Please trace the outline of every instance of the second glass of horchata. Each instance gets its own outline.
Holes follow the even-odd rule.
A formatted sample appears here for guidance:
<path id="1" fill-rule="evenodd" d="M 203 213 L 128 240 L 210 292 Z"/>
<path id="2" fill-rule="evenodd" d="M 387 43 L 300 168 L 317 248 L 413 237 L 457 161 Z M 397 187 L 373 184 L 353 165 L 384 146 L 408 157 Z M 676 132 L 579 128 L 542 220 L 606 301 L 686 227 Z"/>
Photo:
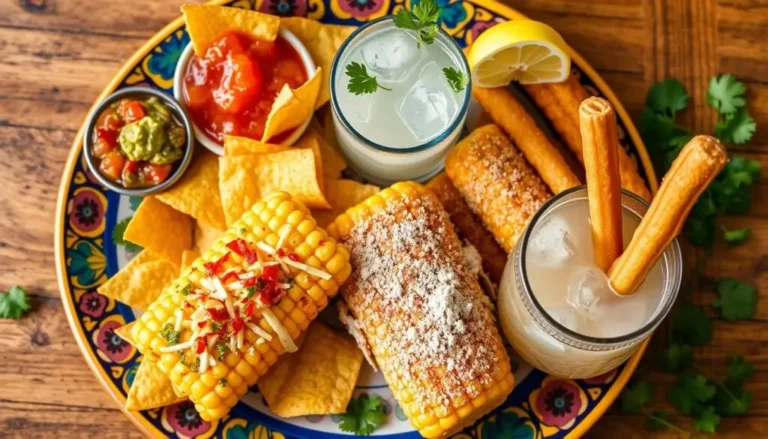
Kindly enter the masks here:
<path id="1" fill-rule="evenodd" d="M 331 75 L 331 100 L 335 128 L 340 146 L 351 168 L 372 183 L 384 185 L 403 180 L 426 181 L 442 169 L 445 155 L 460 135 L 466 116 L 471 95 L 468 64 L 461 49 L 452 38 L 438 27 L 439 10 L 434 2 L 423 1 L 411 12 L 404 8 L 396 15 L 376 20 L 356 30 L 341 47 L 334 60 Z"/>

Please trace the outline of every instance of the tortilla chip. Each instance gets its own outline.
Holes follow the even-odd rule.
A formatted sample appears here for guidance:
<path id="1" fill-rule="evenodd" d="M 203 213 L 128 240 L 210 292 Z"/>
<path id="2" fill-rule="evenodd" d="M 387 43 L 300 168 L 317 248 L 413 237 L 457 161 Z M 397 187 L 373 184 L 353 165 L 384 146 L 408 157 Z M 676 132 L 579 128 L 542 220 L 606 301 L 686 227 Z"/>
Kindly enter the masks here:
<path id="1" fill-rule="evenodd" d="M 333 60 L 339 48 L 344 41 L 356 28 L 352 26 L 330 25 L 321 23 L 317 21 L 301 17 L 289 17 L 281 19 L 280 25 L 293 33 L 303 42 L 316 64 L 322 68 L 322 75 L 321 88 L 314 108 L 318 108 L 328 102 L 330 97 L 330 73 Z"/>
<path id="2" fill-rule="evenodd" d="M 308 207 L 317 208 L 330 208 L 323 194 L 318 178 L 315 163 L 314 154 L 311 150 L 293 148 L 286 151 L 268 154 L 260 154 L 220 158 L 220 185 L 227 223 L 231 225 L 255 203 L 271 192 L 284 191 L 291 193 L 294 198 Z"/>
<path id="3" fill-rule="evenodd" d="M 174 390 L 171 381 L 165 374 L 161 372 L 156 362 L 150 360 L 145 358 L 141 362 L 132 383 L 128 393 L 125 405 L 126 409 L 135 411 L 144 410 L 161 407 L 176 403 L 188 398 L 185 396 L 178 396 Z"/>
<path id="4" fill-rule="evenodd" d="M 308 330 L 305 342 L 296 353 L 282 356 L 257 383 L 262 394 L 273 412 L 282 417 L 334 414 L 344 413 L 354 390 L 363 360 L 363 355 L 353 340 L 337 332 L 318 322 L 314 322 Z"/>
<path id="5" fill-rule="evenodd" d="M 183 270 L 191 265 L 200 255 L 199 251 L 192 249 L 194 250 L 185 250 L 182 254 L 181 270 Z"/>
<path id="6" fill-rule="evenodd" d="M 194 249 L 201 254 L 210 248 L 213 243 L 223 232 L 223 231 L 199 221 L 195 223 L 194 230 Z"/>
<path id="7" fill-rule="evenodd" d="M 181 255 L 184 250 L 192 247 L 192 221 L 189 216 L 158 200 L 152 196 L 148 196 L 142 201 L 125 230 L 124 235 L 125 239 L 168 259 L 179 268 L 181 261 Z"/>
<path id="8" fill-rule="evenodd" d="M 321 87 L 322 69 L 318 67 L 309 79 L 300 87 L 293 91 L 286 83 L 277 96 L 273 104 L 267 119 L 262 140 L 266 141 L 281 133 L 300 126 L 313 114 L 318 96 Z"/>
<path id="9" fill-rule="evenodd" d="M 165 286 L 178 276 L 179 268 L 170 261 L 150 251 L 145 249 L 133 258 L 125 267 L 99 287 L 97 291 L 101 294 L 137 309 L 146 310 L 149 306 L 160 294 Z"/>
<path id="10" fill-rule="evenodd" d="M 380 191 L 378 187 L 372 185 L 362 184 L 353 180 L 341 179 L 330 179 L 326 181 L 326 197 L 331 206 L 331 210 L 312 210 L 312 214 L 317 223 L 320 227 L 325 227 L 348 209 L 361 203 L 366 199 Z"/>
<path id="11" fill-rule="evenodd" d="M 203 149 L 193 160 L 190 166 L 180 180 L 169 189 L 157 195 L 158 199 L 179 211 L 185 213 L 202 222 L 221 230 L 226 230 L 226 225 L 218 183 L 219 163 L 215 154 Z"/>
<path id="12" fill-rule="evenodd" d="M 328 144 L 324 137 L 323 129 L 314 118 L 307 131 L 299 142 L 300 144 L 305 137 L 313 138 L 316 137 L 322 164 L 323 176 L 332 179 L 341 178 L 341 172 L 347 168 L 347 163 L 339 151 L 334 147 Z"/>
<path id="13" fill-rule="evenodd" d="M 131 333 L 133 325 L 134 325 L 135 321 L 122 326 L 115 329 L 115 333 L 125 341 L 134 346 L 135 346 L 135 341 L 134 341 Z"/>
<path id="14" fill-rule="evenodd" d="M 206 48 L 226 30 L 234 30 L 246 33 L 263 40 L 274 41 L 279 33 L 280 19 L 275 16 L 244 9 L 212 5 L 202 5 L 186 4 L 181 6 L 181 10 L 184 16 L 186 27 L 197 55 L 203 54 Z"/>
<path id="15" fill-rule="evenodd" d="M 224 137 L 224 155 L 229 156 L 236 156 L 252 154 L 260 154 L 284 151 L 290 149 L 291 146 L 271 144 L 244 137 L 228 135 Z"/>
<path id="16" fill-rule="evenodd" d="M 330 107 L 326 107 L 324 111 L 323 118 L 323 136 L 327 143 L 331 146 L 338 151 L 340 151 L 340 148 L 337 135 L 335 128 L 333 115 L 333 111 Z"/>

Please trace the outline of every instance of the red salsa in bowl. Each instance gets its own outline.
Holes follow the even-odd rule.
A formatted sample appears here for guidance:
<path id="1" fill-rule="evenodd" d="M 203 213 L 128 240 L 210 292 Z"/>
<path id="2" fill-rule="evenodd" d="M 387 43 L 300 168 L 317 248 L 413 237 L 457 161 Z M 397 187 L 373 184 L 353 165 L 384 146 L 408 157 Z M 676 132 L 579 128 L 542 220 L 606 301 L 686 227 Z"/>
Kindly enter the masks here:
<path id="1" fill-rule="evenodd" d="M 307 81 L 307 73 L 301 57 L 297 51 L 286 39 L 279 35 L 274 41 L 261 40 L 250 35 L 235 31 L 225 31 L 210 45 L 201 56 L 193 55 L 186 67 L 184 78 L 183 97 L 184 105 L 197 127 L 221 145 L 224 135 L 235 135 L 261 140 L 264 132 L 266 121 L 276 97 L 285 84 L 295 90 Z M 281 134 L 269 141 L 279 143 L 291 131 Z"/>

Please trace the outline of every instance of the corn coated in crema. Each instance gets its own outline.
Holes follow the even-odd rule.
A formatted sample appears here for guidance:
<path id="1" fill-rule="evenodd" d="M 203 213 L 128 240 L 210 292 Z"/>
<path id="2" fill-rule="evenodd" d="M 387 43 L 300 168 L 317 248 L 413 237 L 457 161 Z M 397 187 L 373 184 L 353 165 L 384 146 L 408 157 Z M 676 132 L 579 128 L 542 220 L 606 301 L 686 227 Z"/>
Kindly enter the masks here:
<path id="1" fill-rule="evenodd" d="M 461 244 L 436 196 L 426 188 L 416 183 L 400 182 L 367 199 L 338 217 L 328 228 L 329 234 L 349 246 L 355 267 L 349 281 L 342 289 L 342 295 L 363 332 L 374 356 L 403 411 L 422 436 L 430 438 L 450 435 L 471 424 L 504 401 L 513 388 L 514 380 L 510 363 L 489 307 L 484 305 L 487 301 L 477 281 L 463 265 Z M 439 293 L 429 285 L 425 294 L 417 292 L 426 285 L 410 275 L 411 271 L 387 268 L 379 271 L 373 254 L 383 250 L 382 260 L 392 260 L 394 265 L 404 268 L 411 263 L 426 270 L 430 262 L 441 264 L 437 271 L 454 273 L 457 295 L 445 298 L 460 303 L 470 303 L 474 312 L 463 318 L 464 334 L 458 336 L 454 345 L 433 355 L 424 355 L 399 349 L 405 345 L 418 344 L 423 346 L 430 337 L 406 335 L 426 321 L 427 305 L 408 305 Z M 402 287 L 393 299 L 392 293 L 383 292 L 366 282 L 379 275 L 386 277 L 390 274 Z M 373 266 L 360 266 L 360 255 Z M 407 257 L 401 254 L 401 243 L 405 243 Z M 391 235 L 381 229 L 401 231 Z M 407 230 L 418 230 L 409 235 Z"/>
<path id="2" fill-rule="evenodd" d="M 284 297 L 270 308 L 295 341 L 337 292 L 339 287 L 350 275 L 349 253 L 347 249 L 328 236 L 327 232 L 317 226 L 308 209 L 285 193 L 279 192 L 270 195 L 257 203 L 216 240 L 209 249 L 189 267 L 183 271 L 180 277 L 165 288 L 163 293 L 135 323 L 132 332 L 137 348 L 149 359 L 158 361 L 158 365 L 180 391 L 189 396 L 203 419 L 209 421 L 222 418 L 285 350 L 277 335 L 258 310 L 254 314 L 251 321 L 273 336 L 270 341 L 263 339 L 246 326 L 244 348 L 237 352 L 228 351 L 222 360 L 202 374 L 182 363 L 180 352 L 160 353 L 158 349 L 167 345 L 167 341 L 159 334 L 166 324 L 175 324 L 174 312 L 183 306 L 185 296 L 179 291 L 188 284 L 197 285 L 205 275 L 204 263 L 219 260 L 225 253 L 230 253 L 230 261 L 239 259 L 225 245 L 238 237 L 254 244 L 261 241 L 273 247 L 277 246 L 280 234 L 288 233 L 282 245 L 286 253 L 295 252 L 302 262 L 332 275 L 332 279 L 324 280 L 290 267 L 291 275 L 295 281 Z M 191 330 L 182 330 L 180 342 L 188 341 L 191 336 Z"/>

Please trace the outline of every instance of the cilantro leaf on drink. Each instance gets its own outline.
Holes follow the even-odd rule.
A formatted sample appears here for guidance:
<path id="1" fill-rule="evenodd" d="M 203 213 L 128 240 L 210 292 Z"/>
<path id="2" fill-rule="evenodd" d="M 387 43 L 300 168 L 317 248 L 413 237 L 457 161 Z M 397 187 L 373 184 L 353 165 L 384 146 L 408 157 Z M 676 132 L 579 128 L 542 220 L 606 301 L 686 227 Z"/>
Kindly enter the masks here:
<path id="1" fill-rule="evenodd" d="M 351 432 L 357 435 L 369 435 L 379 427 L 384 424 L 386 417 L 384 413 L 384 406 L 380 395 L 375 395 L 371 396 L 363 394 L 349 402 L 346 412 L 340 415 L 340 420 L 339 427 L 342 431 Z"/>
<path id="2" fill-rule="evenodd" d="M 446 67 L 442 69 L 448 83 L 454 91 L 458 93 L 464 89 L 468 83 L 469 79 L 467 75 L 463 72 L 451 67 Z"/>
<path id="3" fill-rule="evenodd" d="M 747 320 L 752 318 L 756 312 L 757 300 L 757 293 L 755 287 L 749 284 L 730 278 L 721 279 L 717 284 L 716 290 L 719 296 L 711 305 L 719 310 L 720 314 L 725 320 L 734 321 Z"/>
<path id="4" fill-rule="evenodd" d="M 350 79 L 347 87 L 348 91 L 356 95 L 369 94 L 376 92 L 380 88 L 384 90 L 391 91 L 391 89 L 380 85 L 377 81 L 377 78 L 368 74 L 366 67 L 362 64 L 357 62 L 350 62 L 346 67 L 345 73 Z"/>
<path id="5" fill-rule="evenodd" d="M 746 91 L 746 85 L 736 79 L 733 75 L 726 74 L 711 78 L 708 86 L 707 97 L 707 103 L 721 114 L 730 114 L 745 106 L 746 102 L 743 96 Z"/>
<path id="6" fill-rule="evenodd" d="M 17 285 L 10 288 L 8 292 L 0 292 L 0 318 L 5 319 L 19 319 L 27 311 L 31 309 L 26 292 L 23 287 Z"/>
<path id="7" fill-rule="evenodd" d="M 700 413 L 694 425 L 699 432 L 713 434 L 717 431 L 721 418 L 715 412 L 715 407 L 708 406 Z"/>
<path id="8" fill-rule="evenodd" d="M 422 44 L 432 44 L 437 36 L 438 30 L 438 24 L 440 17 L 440 9 L 435 0 L 421 0 L 410 10 L 405 7 L 400 9 L 393 18 L 394 23 L 398 28 L 411 30 L 415 32 L 417 36 L 417 48 Z"/>

